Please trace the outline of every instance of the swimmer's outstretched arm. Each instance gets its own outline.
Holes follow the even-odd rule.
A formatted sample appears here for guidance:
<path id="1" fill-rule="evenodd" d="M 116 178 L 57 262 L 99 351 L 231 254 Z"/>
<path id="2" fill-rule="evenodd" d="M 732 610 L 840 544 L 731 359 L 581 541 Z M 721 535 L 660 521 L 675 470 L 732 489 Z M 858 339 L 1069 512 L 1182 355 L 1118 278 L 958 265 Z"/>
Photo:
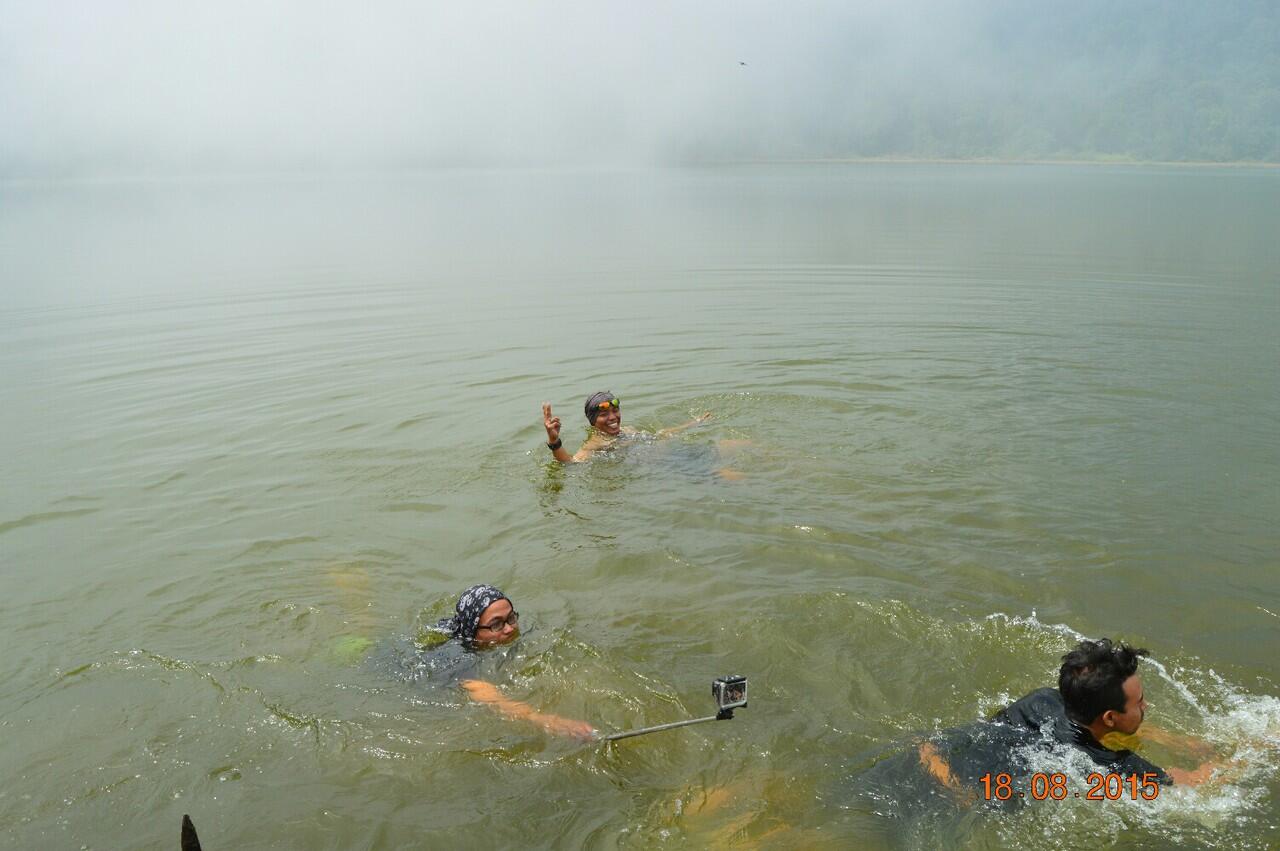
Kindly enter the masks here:
<path id="1" fill-rule="evenodd" d="M 1187 752 L 1201 760 L 1201 764 L 1195 769 L 1166 768 L 1165 772 L 1178 785 L 1198 785 L 1209 780 L 1217 770 L 1228 766 L 1216 759 L 1216 752 L 1212 745 L 1195 737 L 1171 732 L 1162 728 L 1148 724 L 1143 726 L 1139 735 L 1144 739 Z"/>
<path id="2" fill-rule="evenodd" d="M 1213 746 L 1201 739 L 1188 735 L 1180 734 L 1146 723 L 1142 727 L 1138 737 L 1168 747 L 1181 749 L 1203 760 L 1215 755 L 1216 751 Z"/>
<path id="3" fill-rule="evenodd" d="M 595 738 L 597 731 L 587 722 L 537 712 L 527 704 L 507 698 L 496 686 L 481 680 L 469 679 L 462 682 L 462 686 L 473 700 L 490 706 L 508 717 L 531 722 L 537 724 L 553 734 L 587 740 Z"/>
<path id="4" fill-rule="evenodd" d="M 1187 786 L 1199 785 L 1209 781 L 1217 770 L 1229 766 L 1213 761 L 1206 761 L 1194 770 L 1171 768 L 1164 768 L 1165 772 L 1173 781 L 1176 785 Z"/>
<path id="5" fill-rule="evenodd" d="M 680 425 L 662 429 L 656 432 L 658 437 L 667 437 L 680 432 L 700 423 L 704 422 L 713 416 L 712 412 L 708 411 L 693 419 Z"/>

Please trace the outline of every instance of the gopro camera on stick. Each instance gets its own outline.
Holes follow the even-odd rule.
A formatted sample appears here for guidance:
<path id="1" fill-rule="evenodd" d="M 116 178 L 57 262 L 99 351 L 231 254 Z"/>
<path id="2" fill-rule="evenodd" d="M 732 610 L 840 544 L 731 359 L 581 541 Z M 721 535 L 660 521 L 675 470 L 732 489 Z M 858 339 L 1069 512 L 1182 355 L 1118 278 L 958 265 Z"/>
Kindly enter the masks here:
<path id="1" fill-rule="evenodd" d="M 748 682 L 746 676 L 734 675 L 716 678 L 712 684 L 712 692 L 716 702 L 718 711 L 717 719 L 731 718 L 735 709 L 747 707 L 747 698 Z"/>
<path id="2" fill-rule="evenodd" d="M 603 737 L 606 741 L 614 741 L 711 721 L 732 719 L 735 709 L 747 707 L 748 678 L 739 674 L 716 678 L 712 684 L 712 692 L 718 710 L 716 715 L 667 723 L 641 729 L 610 734 Z"/>

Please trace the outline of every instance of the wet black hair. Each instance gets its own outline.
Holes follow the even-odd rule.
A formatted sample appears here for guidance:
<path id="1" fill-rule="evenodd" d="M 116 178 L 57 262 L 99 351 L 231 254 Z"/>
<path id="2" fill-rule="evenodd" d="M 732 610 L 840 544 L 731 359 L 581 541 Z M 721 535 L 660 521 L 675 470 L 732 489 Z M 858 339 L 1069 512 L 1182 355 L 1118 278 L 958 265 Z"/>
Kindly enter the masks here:
<path id="1" fill-rule="evenodd" d="M 1084 640 L 1062 657 L 1058 686 L 1069 717 L 1078 723 L 1089 725 L 1107 710 L 1123 712 L 1125 708 L 1124 682 L 1136 672 L 1139 658 L 1150 654 L 1146 649 L 1132 647 L 1104 638 L 1096 641 Z"/>

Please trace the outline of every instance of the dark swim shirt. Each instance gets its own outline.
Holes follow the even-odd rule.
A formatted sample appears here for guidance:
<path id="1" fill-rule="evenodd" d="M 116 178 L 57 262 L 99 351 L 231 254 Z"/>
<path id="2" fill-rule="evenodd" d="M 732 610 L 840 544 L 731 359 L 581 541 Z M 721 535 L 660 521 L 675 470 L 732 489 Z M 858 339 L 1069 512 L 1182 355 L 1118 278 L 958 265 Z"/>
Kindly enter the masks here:
<path id="1" fill-rule="evenodd" d="M 475 676 L 481 660 L 481 655 L 466 647 L 458 639 L 451 639 L 433 648 L 425 648 L 407 636 L 394 636 L 379 642 L 369 653 L 365 661 L 365 667 L 380 674 L 409 683 L 440 685 L 450 685 Z"/>
<path id="2" fill-rule="evenodd" d="M 991 720 L 946 729 L 929 736 L 927 741 L 946 762 L 956 790 L 968 793 L 967 799 L 998 810 L 1011 810 L 1032 804 L 1033 776 L 1067 769 L 1079 752 L 1102 774 L 1138 775 L 1154 772 L 1156 783 L 1173 783 L 1163 770 L 1129 751 L 1112 751 L 1099 744 L 1087 729 L 1068 720 L 1060 693 L 1054 688 L 1036 690 L 997 713 Z M 957 801 L 955 796 L 940 794 L 939 782 L 922 764 L 918 740 L 909 749 L 888 755 L 890 750 L 899 750 L 900 744 L 887 745 L 883 757 L 871 752 L 863 756 L 862 763 L 873 762 L 867 770 L 851 772 L 846 781 L 858 795 L 872 801 L 875 811 L 895 818 L 918 819 L 944 811 Z M 1010 775 L 1009 787 L 1025 794 L 1012 794 L 1006 799 L 984 793 L 983 776 L 990 784 L 1001 772 Z M 832 796 L 845 795 L 838 782 Z"/>
<path id="3" fill-rule="evenodd" d="M 1064 751 L 1077 751 L 1083 754 L 1105 774 L 1134 775 L 1154 774 L 1156 783 L 1172 785 L 1172 781 L 1163 770 L 1128 750 L 1113 751 L 1101 745 L 1086 728 L 1073 722 L 1067 717 L 1062 697 L 1056 689 L 1046 688 L 1034 691 L 997 713 L 991 720 L 942 731 L 929 739 L 962 787 L 978 790 L 983 775 L 1009 774 L 1017 788 L 1029 788 L 1033 773 L 1045 771 L 1044 762 L 1037 754 L 1048 754 L 1051 764 L 1055 751 L 1065 763 L 1070 756 Z"/>
<path id="4" fill-rule="evenodd" d="M 1143 774 L 1154 774 L 1157 783 L 1172 784 L 1172 780 L 1163 770 L 1129 750 L 1112 750 L 1099 743 L 1088 729 L 1068 718 L 1062 696 L 1056 688 L 1042 688 L 1025 696 L 996 714 L 992 721 L 1034 734 L 1042 739 L 1050 737 L 1059 743 L 1082 750 L 1095 764 L 1106 769 L 1106 773 L 1112 773 L 1125 776 L 1137 775 L 1141 781 Z"/>

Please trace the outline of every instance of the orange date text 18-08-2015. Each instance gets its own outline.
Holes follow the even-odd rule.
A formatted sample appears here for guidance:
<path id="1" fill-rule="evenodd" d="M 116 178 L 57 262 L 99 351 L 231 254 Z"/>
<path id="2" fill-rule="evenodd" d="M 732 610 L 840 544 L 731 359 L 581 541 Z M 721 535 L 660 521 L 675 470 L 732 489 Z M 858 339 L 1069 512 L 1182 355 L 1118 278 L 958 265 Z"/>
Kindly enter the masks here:
<path id="1" fill-rule="evenodd" d="M 983 788 L 983 799 L 1005 801 L 1014 798 L 1040 800 L 1063 800 L 1070 797 L 1088 800 L 1118 800 L 1125 797 L 1135 800 L 1153 800 L 1159 796 L 1160 787 L 1156 779 L 1158 774 L 1149 773 L 1128 775 L 1092 773 L 1086 777 L 1087 788 L 1083 792 L 1071 790 L 1068 785 L 1068 775 L 1061 773 L 1036 773 L 1031 775 L 1029 788 L 1016 788 L 1010 775 L 1004 772 L 994 775 L 987 773 L 978 779 Z"/>

